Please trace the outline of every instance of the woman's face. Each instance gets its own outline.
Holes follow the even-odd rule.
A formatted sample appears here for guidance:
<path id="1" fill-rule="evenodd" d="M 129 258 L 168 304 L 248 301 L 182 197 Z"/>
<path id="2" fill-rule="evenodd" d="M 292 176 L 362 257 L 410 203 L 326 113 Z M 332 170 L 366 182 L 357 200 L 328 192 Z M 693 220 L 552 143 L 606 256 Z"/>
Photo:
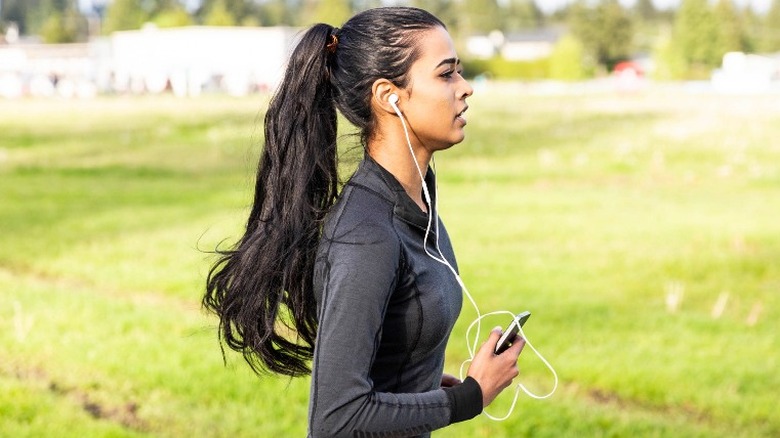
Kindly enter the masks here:
<path id="1" fill-rule="evenodd" d="M 409 83 L 401 97 L 399 105 L 406 119 L 417 146 L 423 147 L 431 152 L 447 148 L 462 141 L 465 137 L 464 128 L 467 122 L 463 113 L 468 107 L 465 100 L 473 93 L 473 89 L 461 75 L 462 67 L 457 57 L 451 37 L 445 29 L 439 26 L 423 32 L 419 41 L 421 51 L 420 56 L 412 65 L 409 72 Z"/>

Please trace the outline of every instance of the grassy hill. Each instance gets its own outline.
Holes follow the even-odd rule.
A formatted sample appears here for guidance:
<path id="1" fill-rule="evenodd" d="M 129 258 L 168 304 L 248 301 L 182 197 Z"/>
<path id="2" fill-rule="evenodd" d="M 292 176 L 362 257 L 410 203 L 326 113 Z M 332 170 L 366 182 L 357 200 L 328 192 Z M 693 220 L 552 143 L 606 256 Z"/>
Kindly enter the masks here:
<path id="1" fill-rule="evenodd" d="M 679 93 L 669 89 L 633 94 L 540 94 L 522 87 L 493 85 L 471 98 L 466 142 L 437 155 L 441 211 L 454 243 L 462 276 L 483 312 L 532 310 L 525 334 L 555 367 L 562 381 L 554 397 L 539 402 L 522 395 L 514 414 L 502 423 L 482 417 L 438 432 L 438 436 L 561 436 L 744 437 L 780 436 L 780 418 L 776 415 L 780 360 L 780 219 L 780 106 L 774 97 L 730 97 Z M 308 379 L 255 378 L 234 353 L 223 364 L 213 319 L 200 311 L 199 300 L 213 248 L 238 236 L 247 212 L 267 95 L 245 99 L 112 98 L 89 101 L 0 101 L 0 436 L 28 437 L 183 437 L 304 436 L 308 394 Z M 549 391 L 553 378 L 528 348 L 521 357 L 519 381 L 540 394 Z M 464 332 L 476 313 L 466 302 L 449 345 L 447 371 L 454 374 L 467 355 Z M 350 137 L 344 138 L 345 172 L 360 158 Z M 503 416 L 513 398 L 508 390 L 488 412 Z M 485 327 L 506 324 L 503 317 L 484 322 Z"/>

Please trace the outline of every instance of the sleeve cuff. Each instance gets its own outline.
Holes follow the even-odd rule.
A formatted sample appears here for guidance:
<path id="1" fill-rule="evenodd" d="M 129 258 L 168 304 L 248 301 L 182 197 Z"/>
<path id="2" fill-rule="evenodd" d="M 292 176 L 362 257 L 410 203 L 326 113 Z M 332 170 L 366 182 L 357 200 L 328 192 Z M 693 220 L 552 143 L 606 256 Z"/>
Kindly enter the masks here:
<path id="1" fill-rule="evenodd" d="M 463 421 L 473 418 L 482 412 L 483 404 L 483 400 L 481 388 L 476 380 L 469 376 L 459 385 L 444 389 L 449 399 L 451 406 L 450 424 Z"/>

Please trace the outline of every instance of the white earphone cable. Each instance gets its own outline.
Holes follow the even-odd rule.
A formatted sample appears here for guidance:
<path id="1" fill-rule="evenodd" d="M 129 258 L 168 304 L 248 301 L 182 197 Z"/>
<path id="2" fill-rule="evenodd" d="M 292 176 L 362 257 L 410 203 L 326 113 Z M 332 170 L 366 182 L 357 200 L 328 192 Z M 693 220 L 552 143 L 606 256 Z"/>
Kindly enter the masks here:
<path id="1" fill-rule="evenodd" d="M 484 317 L 500 314 L 508 314 L 513 318 L 517 317 L 509 311 L 495 311 L 482 315 L 475 301 L 457 272 L 448 261 L 441 250 L 439 244 L 438 197 L 436 195 L 434 206 L 423 174 L 415 155 L 410 139 L 405 119 L 396 104 L 397 96 L 392 94 L 389 102 L 399 117 L 401 121 L 406 141 L 414 163 L 422 182 L 422 188 L 428 210 L 427 215 L 428 219 L 423 242 L 423 248 L 426 254 L 434 260 L 446 266 L 452 273 L 468 299 L 476 311 L 477 317 L 468 327 L 466 333 L 466 344 L 469 358 L 463 361 L 459 369 L 459 379 L 464 380 L 463 369 L 465 365 L 472 362 L 476 352 L 476 348 L 480 339 L 481 321 Z M 526 343 L 552 373 L 555 381 L 552 390 L 547 394 L 541 396 L 531 393 L 521 382 L 517 383 L 513 400 L 509 410 L 503 417 L 495 417 L 484 411 L 483 412 L 487 417 L 496 421 L 506 420 L 514 410 L 521 389 L 528 395 L 535 399 L 546 399 L 556 391 L 558 384 L 558 376 L 551 364 L 538 352 L 528 339 L 523 330 L 518 323 L 520 335 L 525 339 Z M 433 210 L 436 210 L 435 231 L 435 247 L 438 257 L 428 250 L 428 238 L 433 220 Z M 473 344 L 471 343 L 469 334 L 476 324 L 476 331 Z M 433 189 L 438 195 L 438 181 Z M 435 172 L 435 160 L 434 162 L 434 174 Z"/>
<path id="2" fill-rule="evenodd" d="M 390 100 L 390 104 L 400 118 L 409 150 L 416 168 L 421 179 L 423 192 L 428 209 L 427 216 L 428 220 L 424 236 L 423 245 L 424 250 L 428 256 L 440 263 L 444 264 L 452 272 L 463 291 L 473 306 L 477 314 L 477 321 L 481 321 L 480 311 L 475 301 L 471 295 L 457 272 L 444 256 L 439 247 L 438 206 L 438 196 L 436 199 L 436 205 L 432 207 L 431 197 L 421 169 L 416 159 L 410 139 L 407 126 L 405 119 L 394 101 Z M 437 210 L 437 219 L 435 225 L 435 237 L 436 249 L 441 257 L 437 257 L 428 250 L 428 239 L 433 219 L 432 209 Z M 478 322 L 478 327 L 475 339 L 475 344 L 479 341 L 480 325 Z"/>

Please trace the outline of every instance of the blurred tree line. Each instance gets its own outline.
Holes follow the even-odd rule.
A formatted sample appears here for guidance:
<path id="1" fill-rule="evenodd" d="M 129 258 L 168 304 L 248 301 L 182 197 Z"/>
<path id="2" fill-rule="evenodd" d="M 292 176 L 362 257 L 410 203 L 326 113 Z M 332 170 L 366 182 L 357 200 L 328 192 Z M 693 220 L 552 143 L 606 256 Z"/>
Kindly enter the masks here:
<path id="1" fill-rule="evenodd" d="M 427 9 L 442 19 L 458 41 L 462 42 L 467 36 L 494 33 L 511 38 L 513 34 L 548 28 L 559 29 L 561 34 L 545 69 L 546 75 L 561 79 L 577 79 L 609 71 L 619 62 L 641 54 L 653 56 L 659 78 L 668 79 L 703 76 L 720 64 L 723 54 L 732 51 L 757 52 L 780 52 L 780 1 L 773 1 L 769 10 L 761 14 L 748 7 L 737 7 L 733 0 L 682 0 L 675 10 L 658 10 L 651 0 L 637 0 L 630 9 L 617 0 L 578 0 L 550 14 L 544 14 L 533 0 L 406 0 L 402 3 Z M 92 11 L 79 10 L 78 0 L 0 0 L 0 29 L 14 22 L 22 35 L 39 35 L 45 43 L 85 41 L 91 35 L 139 28 L 148 21 L 162 27 L 193 25 L 236 26 L 303 26 L 319 21 L 339 25 L 355 12 L 384 4 L 381 0 L 203 0 L 195 2 L 182 0 L 92 0 Z M 507 64 L 502 59 L 493 62 Z"/>

